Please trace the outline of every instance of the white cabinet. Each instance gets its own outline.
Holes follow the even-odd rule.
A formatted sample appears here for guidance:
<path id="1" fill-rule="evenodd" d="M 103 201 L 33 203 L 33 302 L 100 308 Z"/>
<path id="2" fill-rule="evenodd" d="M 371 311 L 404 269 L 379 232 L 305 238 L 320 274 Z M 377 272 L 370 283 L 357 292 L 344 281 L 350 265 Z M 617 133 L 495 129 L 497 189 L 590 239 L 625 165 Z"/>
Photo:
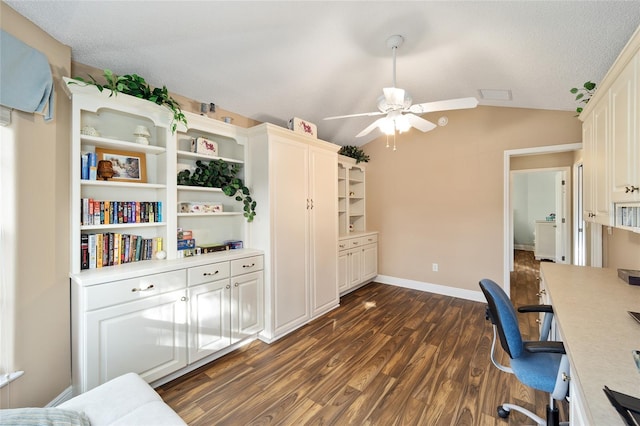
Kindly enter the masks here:
<path id="1" fill-rule="evenodd" d="M 622 52 L 601 83 L 579 118 L 583 121 L 584 177 L 584 220 L 609 226 L 630 227 L 620 222 L 622 214 L 614 208 L 614 203 L 633 203 L 640 206 L 640 118 L 638 114 L 638 101 L 640 97 L 640 32 L 637 31 Z M 635 204 L 624 204 L 625 209 Z"/>
<path id="2" fill-rule="evenodd" d="M 337 249 L 338 229 L 336 213 L 337 209 L 337 154 L 338 146 L 268 124 L 249 129 L 249 148 L 253 189 L 261 212 L 256 216 L 251 230 L 253 246 L 265 251 L 265 329 L 261 336 L 268 341 L 276 339 L 339 305 L 337 282 Z"/>
<path id="3" fill-rule="evenodd" d="M 229 252 L 165 261 L 152 267 L 137 264 L 125 265 L 119 269 L 118 279 L 103 282 L 106 275 L 93 271 L 72 275 L 72 370 L 74 394 L 82 393 L 117 376 L 130 371 L 138 373 L 149 383 L 173 374 L 178 376 L 220 355 L 221 351 L 240 341 L 256 337 L 263 325 L 263 258 L 260 252 L 253 250 L 234 250 Z"/>
<path id="4" fill-rule="evenodd" d="M 262 256 L 256 256 L 227 262 L 219 262 L 188 269 L 189 285 L 188 297 L 190 312 L 189 331 L 189 363 L 195 362 L 248 337 L 255 335 L 262 330 L 264 317 L 263 306 L 263 267 Z"/>
<path id="5" fill-rule="evenodd" d="M 339 156 L 338 167 L 338 208 L 339 230 L 340 236 L 346 236 L 354 232 L 364 232 L 366 229 L 366 202 L 365 197 L 366 193 L 365 182 L 365 167 L 362 163 L 356 164 L 355 159 L 343 156 Z"/>
<path id="6" fill-rule="evenodd" d="M 555 222 L 543 221 L 535 221 L 535 233 L 534 256 L 536 260 L 546 259 L 555 261 L 556 253 L 556 232 L 557 226 Z"/>
<path id="7" fill-rule="evenodd" d="M 640 142 L 638 138 L 637 106 L 638 98 L 638 53 L 625 68 L 612 85 L 610 89 L 611 153 L 612 170 L 611 177 L 611 197 L 613 202 L 626 201 L 636 201 L 640 199 L 640 147 Z"/>
<path id="8" fill-rule="evenodd" d="M 192 231 L 193 237 L 198 245 L 210 245 L 229 240 L 246 240 L 248 223 L 243 215 L 243 204 L 224 194 L 221 188 L 212 188 L 177 184 L 176 188 L 177 194 L 177 227 Z M 222 160 L 239 168 L 238 176 L 246 183 L 245 165 L 247 130 L 224 122 L 194 114 L 184 113 L 188 123 L 188 129 L 178 129 L 176 136 L 176 168 L 177 174 L 184 170 L 195 171 L 197 161 L 207 164 L 211 161 Z M 216 144 L 215 155 L 191 152 L 192 140 L 203 137 L 208 141 Z M 197 211 L 189 210 L 188 205 L 206 205 L 218 204 L 222 206 L 222 211 Z"/>
<path id="9" fill-rule="evenodd" d="M 347 238 L 341 238 L 338 244 L 338 259 L 339 293 L 343 294 L 373 280 L 377 275 L 377 255 L 378 251 L 377 240 L 377 233 L 359 233 L 358 235 Z"/>

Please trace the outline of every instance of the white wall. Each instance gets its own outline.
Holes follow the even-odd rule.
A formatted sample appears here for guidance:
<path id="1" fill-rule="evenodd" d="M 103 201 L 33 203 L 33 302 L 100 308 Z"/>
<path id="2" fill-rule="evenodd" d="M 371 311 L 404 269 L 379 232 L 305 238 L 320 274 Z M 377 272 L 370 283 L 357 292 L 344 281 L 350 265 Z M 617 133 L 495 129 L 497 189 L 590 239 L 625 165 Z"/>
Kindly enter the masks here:
<path id="1" fill-rule="evenodd" d="M 551 213 L 556 213 L 555 198 L 555 175 L 561 172 L 555 171 L 538 171 L 534 172 L 514 172 L 513 177 L 513 189 L 512 202 L 514 218 L 514 246 L 534 246 L 534 232 L 536 220 L 543 220 Z"/>

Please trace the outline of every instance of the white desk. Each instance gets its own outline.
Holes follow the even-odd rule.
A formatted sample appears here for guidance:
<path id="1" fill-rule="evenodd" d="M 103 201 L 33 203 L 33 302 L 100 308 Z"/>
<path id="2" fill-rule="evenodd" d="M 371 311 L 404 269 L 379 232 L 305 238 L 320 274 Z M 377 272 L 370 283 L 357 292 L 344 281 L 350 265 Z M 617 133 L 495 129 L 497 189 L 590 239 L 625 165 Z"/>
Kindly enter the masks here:
<path id="1" fill-rule="evenodd" d="M 640 398 L 640 375 L 635 366 L 631 350 L 640 349 L 640 325 L 628 315 L 627 311 L 640 311 L 640 286 L 630 286 L 618 278 L 616 270 L 545 263 L 541 263 L 542 284 L 546 289 L 554 310 L 555 320 L 570 360 L 572 383 L 578 392 L 578 404 L 579 408 L 585 416 L 584 423 L 590 425 L 623 425 L 624 423 L 606 397 L 602 389 L 605 385 L 614 390 Z"/>

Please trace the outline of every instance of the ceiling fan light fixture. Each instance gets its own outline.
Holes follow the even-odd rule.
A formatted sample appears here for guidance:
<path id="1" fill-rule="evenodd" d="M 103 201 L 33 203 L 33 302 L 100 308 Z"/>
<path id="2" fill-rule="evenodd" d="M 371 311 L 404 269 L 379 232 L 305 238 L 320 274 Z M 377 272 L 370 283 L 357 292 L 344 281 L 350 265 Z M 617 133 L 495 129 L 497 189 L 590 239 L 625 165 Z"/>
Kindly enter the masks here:
<path id="1" fill-rule="evenodd" d="M 393 119 L 385 119 L 380 121 L 379 126 L 378 126 L 382 133 L 386 134 L 387 135 L 393 135 L 395 132 L 395 124 Z"/>
<path id="2" fill-rule="evenodd" d="M 408 119 L 405 115 L 400 115 L 395 118 L 395 126 L 399 133 L 403 133 L 408 131 L 412 128 L 411 124 Z"/>

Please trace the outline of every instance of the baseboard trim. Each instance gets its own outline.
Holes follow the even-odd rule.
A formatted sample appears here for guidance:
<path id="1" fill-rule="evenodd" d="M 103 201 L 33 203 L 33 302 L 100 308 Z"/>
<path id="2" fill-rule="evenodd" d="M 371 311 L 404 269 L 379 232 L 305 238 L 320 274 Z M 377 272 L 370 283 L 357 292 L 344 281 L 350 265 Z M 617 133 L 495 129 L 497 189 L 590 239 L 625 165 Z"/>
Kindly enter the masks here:
<path id="1" fill-rule="evenodd" d="M 514 250 L 518 250 L 529 251 L 533 252 L 535 249 L 534 245 L 520 244 L 514 244 Z"/>
<path id="2" fill-rule="evenodd" d="M 482 302 L 487 302 L 480 290 L 476 291 L 457 288 L 407 279 L 383 275 L 378 275 L 375 280 L 375 282 L 386 284 L 417 290 L 443 295 L 460 298 L 473 301 Z"/>
<path id="3" fill-rule="evenodd" d="M 73 390 L 72 386 L 70 386 L 67 388 L 60 394 L 46 405 L 47 408 L 51 407 L 55 407 L 72 398 L 73 396 Z"/>

